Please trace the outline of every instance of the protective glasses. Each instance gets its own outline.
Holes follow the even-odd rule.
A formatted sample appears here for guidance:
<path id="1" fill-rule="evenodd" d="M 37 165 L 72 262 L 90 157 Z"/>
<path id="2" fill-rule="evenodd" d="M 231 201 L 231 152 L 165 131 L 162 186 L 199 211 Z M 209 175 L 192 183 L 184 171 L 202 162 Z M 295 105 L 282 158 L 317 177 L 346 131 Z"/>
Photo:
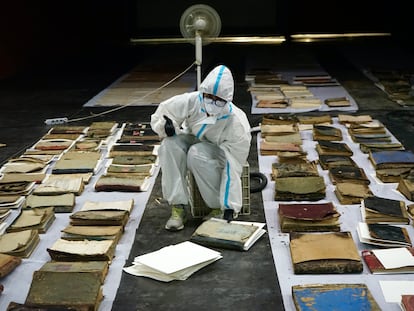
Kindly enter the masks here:
<path id="1" fill-rule="evenodd" d="M 224 107 L 226 104 L 228 102 L 216 96 L 210 94 L 204 93 L 203 96 L 204 99 L 210 99 L 206 102 L 213 104 L 218 107 Z"/>

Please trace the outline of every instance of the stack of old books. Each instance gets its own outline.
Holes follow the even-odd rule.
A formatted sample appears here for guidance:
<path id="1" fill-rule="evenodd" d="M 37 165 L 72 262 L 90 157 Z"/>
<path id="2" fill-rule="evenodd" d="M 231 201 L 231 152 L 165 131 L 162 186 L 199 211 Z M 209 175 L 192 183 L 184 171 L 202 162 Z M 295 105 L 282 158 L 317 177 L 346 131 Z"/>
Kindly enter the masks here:
<path id="1" fill-rule="evenodd" d="M 351 149 L 346 143 L 342 142 L 327 141 L 319 140 L 321 141 L 317 141 L 315 148 L 319 156 L 327 155 L 334 156 L 346 156 L 350 157 L 353 155 L 353 151 Z"/>
<path id="2" fill-rule="evenodd" d="M 275 182 L 275 201 L 301 201 L 303 200 L 316 201 L 324 198 L 326 194 L 326 186 L 323 177 L 319 175 L 315 162 L 304 162 L 302 163 L 276 163 L 272 164 L 272 177 Z"/>
<path id="3" fill-rule="evenodd" d="M 290 250 L 294 273 L 297 274 L 317 274 L 348 273 L 360 273 L 363 269 L 362 261 L 360 257 L 356 246 L 350 232 L 328 232 L 318 233 L 314 232 L 304 233 L 292 232 L 290 235 Z"/>
<path id="4" fill-rule="evenodd" d="M 34 229 L 28 229 L 28 230 L 6 233 L 0 236 L 0 253 L 6 254 L 18 257 L 24 258 L 28 258 L 32 253 L 39 243 L 40 239 L 38 230 Z"/>
<path id="5" fill-rule="evenodd" d="M 379 223 L 388 224 L 410 224 L 410 219 L 407 210 L 405 202 L 401 200 L 390 199 L 376 196 L 372 196 L 366 198 L 361 201 L 361 210 L 362 218 L 366 223 L 371 224 Z"/>
<path id="6" fill-rule="evenodd" d="M 308 232 L 329 231 L 333 232 L 336 231 L 340 231 L 340 224 L 339 219 L 340 215 L 332 202 L 326 202 L 324 203 L 298 203 L 286 204 L 280 203 L 279 206 L 278 211 L 280 227 L 282 232 Z"/>
<path id="7" fill-rule="evenodd" d="M 376 176 L 383 182 L 399 182 L 401 176 L 407 176 L 412 168 L 414 168 L 414 153 L 408 150 L 387 150 L 385 151 L 375 151 L 369 152 L 369 159 L 373 166 L 376 172 Z"/>
<path id="8" fill-rule="evenodd" d="M 30 156 L 28 155 L 10 159 L 0 168 L 0 174 L 2 175 L 2 179 L 5 180 L 17 182 L 22 181 L 34 182 L 39 183 L 45 178 L 47 170 L 50 164 L 52 159 L 52 155 L 45 155 L 45 157 L 38 156 L 34 155 Z"/>
<path id="9" fill-rule="evenodd" d="M 99 168 L 99 164 L 101 163 L 101 153 L 97 151 L 68 151 L 61 156 L 56 162 L 53 167 L 52 172 L 54 174 L 59 174 L 82 173 L 92 173 L 96 174 Z"/>
<path id="10" fill-rule="evenodd" d="M 401 176 L 397 186 L 397 190 L 401 192 L 408 200 L 413 201 L 414 201 L 414 169 L 410 169 L 410 170 L 407 176 Z"/>
<path id="11" fill-rule="evenodd" d="M 313 128 L 313 140 L 318 141 L 341 141 L 343 137 L 342 132 L 340 129 L 330 125 L 314 125 Z"/>
<path id="12" fill-rule="evenodd" d="M 151 127 L 149 122 L 140 122 L 136 123 L 124 123 L 123 126 L 122 132 L 120 136 L 115 143 L 122 144 L 140 144 L 138 143 L 147 144 L 160 144 L 160 139 L 157 133 L 154 132 Z"/>
<path id="13" fill-rule="evenodd" d="M 72 211 L 75 205 L 75 193 L 68 193 L 44 195 L 39 195 L 32 193 L 26 197 L 24 204 L 24 208 L 31 208 L 36 209 L 47 208 L 51 207 L 55 213 L 67 213 Z"/>
<path id="14" fill-rule="evenodd" d="M 95 191 L 109 191 L 138 192 L 145 191 L 148 189 L 149 183 L 148 179 L 152 174 L 154 170 L 154 163 L 148 163 L 148 158 L 155 159 L 156 149 L 154 145 L 146 144 L 115 144 L 110 147 L 109 154 L 110 159 L 107 165 L 106 171 L 101 175 L 95 184 Z M 126 158 L 130 158 L 129 163 L 117 163 L 116 158 Z M 144 163 L 139 163 L 139 160 L 135 161 L 133 160 L 138 158 L 142 158 Z"/>
<path id="15" fill-rule="evenodd" d="M 355 204 L 360 204 L 363 199 L 371 197 L 373 194 L 367 183 L 360 183 L 348 182 L 338 182 L 335 186 L 334 192 L 336 196 L 340 203 L 344 205 Z"/>
<path id="16" fill-rule="evenodd" d="M 27 230 L 36 230 L 40 233 L 45 233 L 54 221 L 56 219 L 55 214 L 52 208 L 32 208 L 30 209 L 21 209 L 16 217 L 11 224 L 7 227 L 6 232 L 17 232 Z"/>
<path id="17" fill-rule="evenodd" d="M 281 152 L 291 152 L 302 153 L 302 140 L 296 123 L 286 124 L 261 124 L 261 134 L 263 139 L 260 143 L 260 153 L 263 155 L 277 155 Z"/>
<path id="18" fill-rule="evenodd" d="M 116 131 L 119 124 L 117 122 L 113 121 L 96 121 L 91 123 L 87 129 L 86 133 L 86 137 L 91 138 L 97 139 L 101 139 L 105 140 L 109 138 L 110 136 L 114 135 Z"/>

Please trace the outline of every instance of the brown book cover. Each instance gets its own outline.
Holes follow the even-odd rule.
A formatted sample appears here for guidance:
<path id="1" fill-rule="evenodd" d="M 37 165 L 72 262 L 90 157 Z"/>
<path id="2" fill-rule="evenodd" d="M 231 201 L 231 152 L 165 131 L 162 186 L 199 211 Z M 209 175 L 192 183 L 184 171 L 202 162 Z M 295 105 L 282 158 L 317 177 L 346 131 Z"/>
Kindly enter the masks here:
<path id="1" fill-rule="evenodd" d="M 369 185 L 365 184 L 360 184 L 349 182 L 340 182 L 336 184 L 334 192 L 340 203 L 344 205 L 353 204 L 360 204 L 364 198 L 372 196 L 373 194 L 369 187 Z"/>
<path id="2" fill-rule="evenodd" d="M 341 166 L 358 166 L 350 156 L 330 155 L 320 155 L 319 158 L 319 162 L 318 162 L 322 168 L 322 169 L 327 170 L 332 167 Z"/>
<path id="3" fill-rule="evenodd" d="M 74 272 L 78 273 L 82 272 L 87 273 L 96 273 L 100 275 L 102 284 L 103 284 L 109 268 L 109 262 L 105 261 L 49 261 L 44 264 L 38 271 L 60 272 L 65 273 Z"/>
<path id="4" fill-rule="evenodd" d="M 102 290 L 102 283 L 100 273 L 92 272 L 66 272 L 44 271 L 39 270 L 33 272 L 33 277 L 25 303 L 29 306 L 53 308 L 54 307 L 67 307 L 82 311 L 94 311 L 98 310 L 101 301 L 103 297 Z"/>
<path id="5" fill-rule="evenodd" d="M 414 201 L 414 181 L 406 178 L 400 178 L 398 182 L 397 189 L 399 191 L 409 200 L 412 201 Z"/>
<path id="6" fill-rule="evenodd" d="M 414 311 L 414 295 L 403 294 L 401 297 L 401 305 L 403 309 L 403 311 Z"/>
<path id="7" fill-rule="evenodd" d="M 318 141 L 315 147 L 316 150 L 319 156 L 322 155 L 334 155 L 347 156 L 349 157 L 353 155 L 353 152 L 347 144 L 342 142 L 324 141 Z"/>
<path id="8" fill-rule="evenodd" d="M 350 232 L 308 233 L 302 233 L 294 232 L 290 234 L 290 250 L 293 267 L 295 274 L 323 274 L 361 273 L 363 269 L 363 264 Z"/>
<path id="9" fill-rule="evenodd" d="M 100 225 L 105 226 L 109 225 L 110 226 L 114 226 L 118 225 L 125 226 L 129 219 L 129 211 L 119 211 L 115 210 L 109 211 L 97 211 L 79 211 L 74 213 L 70 215 L 70 224 L 76 226 L 96 226 Z"/>
<path id="10" fill-rule="evenodd" d="M 18 266 L 21 264 L 22 260 L 20 257 L 0 253 L 0 278 L 4 277 L 10 273 Z"/>
<path id="11" fill-rule="evenodd" d="M 318 141 L 341 141 L 343 137 L 340 129 L 332 126 L 320 125 L 314 125 L 313 130 L 313 140 Z"/>

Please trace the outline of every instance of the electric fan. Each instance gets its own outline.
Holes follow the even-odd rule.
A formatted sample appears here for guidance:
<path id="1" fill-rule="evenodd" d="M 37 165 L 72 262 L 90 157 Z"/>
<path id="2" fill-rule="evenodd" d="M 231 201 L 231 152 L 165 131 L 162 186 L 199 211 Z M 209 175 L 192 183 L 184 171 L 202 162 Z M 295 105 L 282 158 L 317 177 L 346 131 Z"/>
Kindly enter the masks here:
<path id="1" fill-rule="evenodd" d="M 197 89 L 199 88 L 201 81 L 202 50 L 202 46 L 209 42 L 202 38 L 214 38 L 219 36 L 221 28 L 221 19 L 217 12 L 210 6 L 203 4 L 197 4 L 191 6 L 185 10 L 180 19 L 180 29 L 181 33 L 184 38 L 194 38 L 193 44 L 195 45 L 195 62 L 197 66 Z"/>

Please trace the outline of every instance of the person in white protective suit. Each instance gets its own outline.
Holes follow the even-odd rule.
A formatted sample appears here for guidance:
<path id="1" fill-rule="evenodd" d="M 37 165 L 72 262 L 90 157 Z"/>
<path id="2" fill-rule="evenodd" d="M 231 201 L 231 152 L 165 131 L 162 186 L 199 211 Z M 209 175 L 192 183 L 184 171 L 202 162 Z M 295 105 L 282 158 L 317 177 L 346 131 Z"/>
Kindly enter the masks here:
<path id="1" fill-rule="evenodd" d="M 158 107 L 151 117 L 151 127 L 162 139 L 158 153 L 162 174 L 162 188 L 163 196 L 172 207 L 171 216 L 164 227 L 168 230 L 173 231 L 182 230 L 187 219 L 186 206 L 189 200 L 186 177 L 188 169 L 192 172 L 202 197 L 207 206 L 212 209 L 210 217 L 223 218 L 230 222 L 240 211 L 242 206 L 242 193 L 241 176 L 243 167 L 247 160 L 251 142 L 250 125 L 245 113 L 232 103 L 234 90 L 234 80 L 231 72 L 224 64 L 214 68 L 201 83 L 198 91 L 177 95 L 160 103 Z"/>

